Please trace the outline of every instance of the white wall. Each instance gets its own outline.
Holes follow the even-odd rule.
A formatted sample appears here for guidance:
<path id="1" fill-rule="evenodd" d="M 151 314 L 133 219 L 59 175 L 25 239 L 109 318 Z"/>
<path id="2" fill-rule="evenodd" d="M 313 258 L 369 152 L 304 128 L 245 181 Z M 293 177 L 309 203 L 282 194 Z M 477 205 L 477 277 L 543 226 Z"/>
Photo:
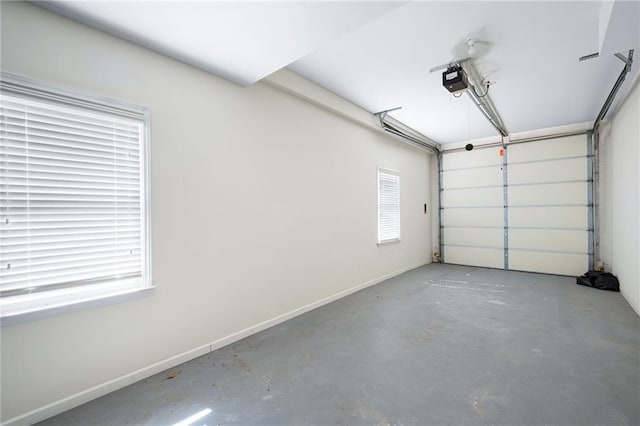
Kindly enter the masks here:
<path id="1" fill-rule="evenodd" d="M 600 179 L 599 194 L 600 216 L 600 257 L 606 268 L 619 277 L 622 295 L 640 315 L 640 87 L 640 78 L 636 78 L 634 87 L 610 122 L 602 129 L 600 147 Z"/>
<path id="2" fill-rule="evenodd" d="M 2 421 L 32 412 L 27 421 L 51 414 L 110 388 L 122 383 L 168 366 L 163 361 L 184 353 L 169 363 L 193 356 L 252 332 L 299 309 L 430 261 L 431 241 L 431 215 L 423 215 L 423 203 L 431 201 L 432 156 L 263 82 L 244 88 L 26 3 L 2 2 L 2 70 L 91 94 L 103 95 L 152 108 L 151 170 L 153 233 L 153 276 L 157 288 L 144 298 L 2 327 Z M 401 176 L 402 243 L 376 247 L 376 171 L 378 165 L 398 170 Z M 324 99 L 334 96 L 308 83 L 307 88 Z"/>

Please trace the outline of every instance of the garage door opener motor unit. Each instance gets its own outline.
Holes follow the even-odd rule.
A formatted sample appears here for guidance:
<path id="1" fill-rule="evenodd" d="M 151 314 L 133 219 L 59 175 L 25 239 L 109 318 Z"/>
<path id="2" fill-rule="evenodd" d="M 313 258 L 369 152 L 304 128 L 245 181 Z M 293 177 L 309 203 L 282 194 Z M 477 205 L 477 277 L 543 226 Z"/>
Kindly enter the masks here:
<path id="1" fill-rule="evenodd" d="M 442 77 L 443 86 L 451 93 L 457 93 L 467 89 L 468 87 L 468 79 L 466 73 L 460 65 L 459 65 L 449 67 L 443 72 Z"/>

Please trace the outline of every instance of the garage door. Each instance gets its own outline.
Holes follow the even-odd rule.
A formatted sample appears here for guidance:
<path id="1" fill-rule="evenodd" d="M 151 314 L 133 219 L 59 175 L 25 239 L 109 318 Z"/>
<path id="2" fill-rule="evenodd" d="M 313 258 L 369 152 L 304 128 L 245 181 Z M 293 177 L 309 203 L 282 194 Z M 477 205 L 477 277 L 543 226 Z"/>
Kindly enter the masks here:
<path id="1" fill-rule="evenodd" d="M 587 135 L 576 135 L 567 137 L 508 144 L 504 157 L 500 155 L 500 148 L 495 147 L 458 152 L 444 153 L 442 157 L 442 223 L 443 261 L 449 263 L 568 275 L 580 275 L 589 268 L 592 238 L 590 190 L 591 191 L 589 140 Z"/>

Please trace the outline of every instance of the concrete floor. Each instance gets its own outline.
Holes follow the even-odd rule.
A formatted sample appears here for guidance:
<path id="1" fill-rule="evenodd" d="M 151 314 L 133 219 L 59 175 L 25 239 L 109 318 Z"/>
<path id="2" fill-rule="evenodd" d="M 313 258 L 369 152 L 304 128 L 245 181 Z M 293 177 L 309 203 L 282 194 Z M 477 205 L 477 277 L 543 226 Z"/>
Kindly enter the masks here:
<path id="1" fill-rule="evenodd" d="M 619 294 L 577 286 L 573 278 L 447 265 L 430 265 L 421 267 L 103 397 L 41 423 L 45 425 L 122 425 L 133 424 L 170 425 L 209 407 L 213 412 L 194 424 L 284 425 L 299 424 L 332 425 L 376 424 L 465 425 L 640 425 L 640 319 Z M 181 372 L 174 379 L 165 378 L 169 372 Z"/>

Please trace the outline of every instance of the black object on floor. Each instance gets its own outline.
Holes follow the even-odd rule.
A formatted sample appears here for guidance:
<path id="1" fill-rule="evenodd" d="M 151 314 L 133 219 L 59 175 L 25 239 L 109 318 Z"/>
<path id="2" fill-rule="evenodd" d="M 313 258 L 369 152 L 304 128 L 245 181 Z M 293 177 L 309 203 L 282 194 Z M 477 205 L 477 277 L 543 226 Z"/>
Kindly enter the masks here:
<path id="1" fill-rule="evenodd" d="M 599 289 L 619 292 L 619 282 L 616 276 L 612 274 L 607 272 L 597 271 L 587 271 L 583 276 L 577 277 L 577 284 L 581 285 L 595 288 Z"/>

